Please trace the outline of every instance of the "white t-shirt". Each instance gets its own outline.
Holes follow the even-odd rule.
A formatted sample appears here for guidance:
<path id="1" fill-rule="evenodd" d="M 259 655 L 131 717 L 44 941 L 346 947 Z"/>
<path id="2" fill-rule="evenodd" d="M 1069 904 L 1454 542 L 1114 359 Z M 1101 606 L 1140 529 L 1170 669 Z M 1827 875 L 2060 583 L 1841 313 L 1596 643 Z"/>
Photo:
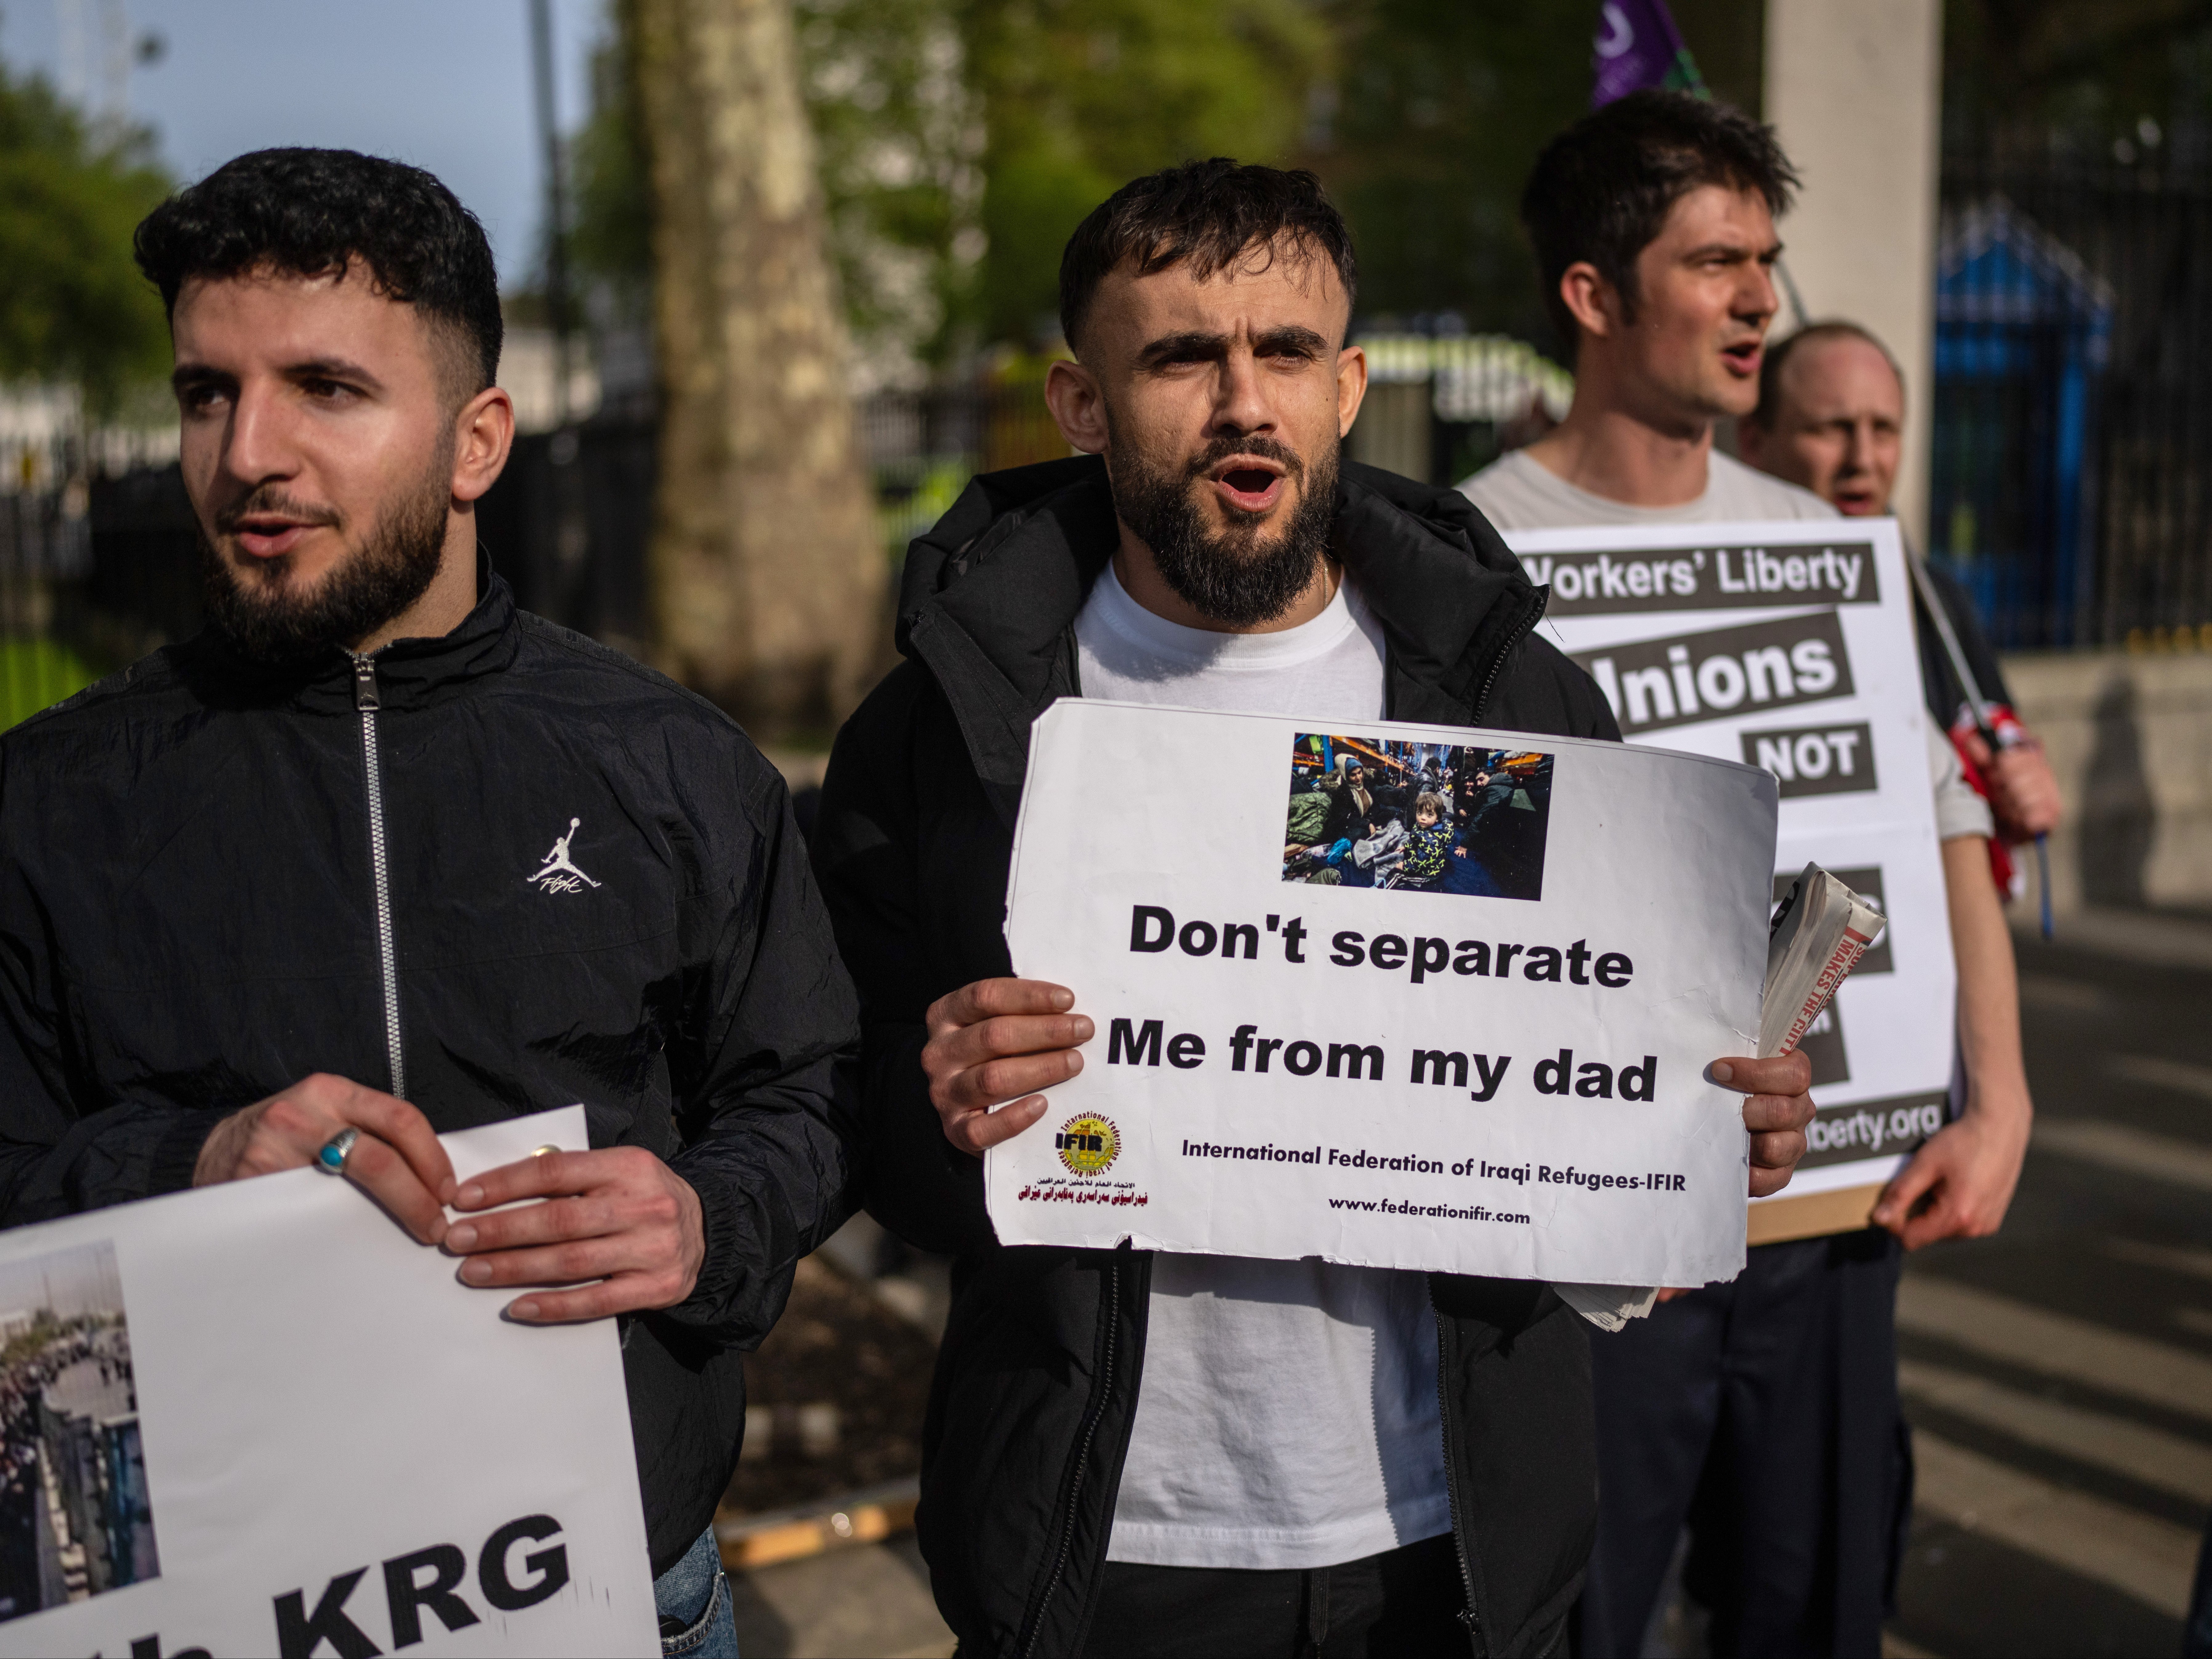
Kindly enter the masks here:
<path id="1" fill-rule="evenodd" d="M 1710 454 L 1707 489 L 1690 502 L 1663 507 L 1641 507 L 1586 491 L 1557 477 L 1524 449 L 1505 455 L 1457 486 L 1500 531 L 1565 528 L 1589 525 L 1836 518 L 1836 508 L 1813 493 L 1750 467 L 1716 450 Z M 1930 725 L 1927 747 L 1940 838 L 1993 834 L 1993 821 L 1987 802 L 1966 782 L 1954 746 Z"/>
<path id="2" fill-rule="evenodd" d="M 1169 1566 L 1292 1570 L 1337 1565 L 1449 1531 L 1438 1399 L 1437 1332 L 1424 1274 L 1324 1263 L 1158 1253 L 1153 1262 L 1144 1372 L 1106 1559 Z M 1181 627 L 1142 609 L 1107 569 L 1075 622 L 1081 690 L 1090 697 L 1237 712 L 1295 713 L 1364 721 L 1381 718 L 1385 706 L 1383 642 L 1378 625 L 1347 582 L 1319 617 L 1278 633 L 1234 635 Z"/>
<path id="3" fill-rule="evenodd" d="M 1589 492 L 1559 477 L 1524 449 L 1510 453 L 1457 486 L 1500 531 L 1577 526 L 1584 525 L 1816 519 L 1838 517 L 1834 507 L 1813 493 L 1752 468 L 1717 450 L 1710 453 L 1707 487 L 1703 495 L 1687 502 L 1661 507 L 1639 507 Z"/>

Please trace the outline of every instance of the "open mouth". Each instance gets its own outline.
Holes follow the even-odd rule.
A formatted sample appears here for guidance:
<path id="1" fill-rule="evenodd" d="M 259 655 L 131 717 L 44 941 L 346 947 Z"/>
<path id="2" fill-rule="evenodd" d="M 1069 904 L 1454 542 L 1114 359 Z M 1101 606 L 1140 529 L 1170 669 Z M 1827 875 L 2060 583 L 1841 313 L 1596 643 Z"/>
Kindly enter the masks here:
<path id="1" fill-rule="evenodd" d="M 241 550 L 255 559 L 270 559 L 290 552 L 312 530 L 320 527 L 319 521 L 275 515 L 256 514 L 240 517 L 230 528 Z"/>
<path id="2" fill-rule="evenodd" d="M 1761 343 L 1756 339 L 1723 348 L 1721 355 L 1735 374 L 1746 378 L 1755 376 L 1758 373 L 1761 354 Z"/>
<path id="3" fill-rule="evenodd" d="M 1255 513 L 1267 511 L 1279 498 L 1285 481 L 1285 471 L 1278 463 L 1249 455 L 1231 458 L 1215 469 L 1210 477 L 1228 504 L 1243 512 Z"/>

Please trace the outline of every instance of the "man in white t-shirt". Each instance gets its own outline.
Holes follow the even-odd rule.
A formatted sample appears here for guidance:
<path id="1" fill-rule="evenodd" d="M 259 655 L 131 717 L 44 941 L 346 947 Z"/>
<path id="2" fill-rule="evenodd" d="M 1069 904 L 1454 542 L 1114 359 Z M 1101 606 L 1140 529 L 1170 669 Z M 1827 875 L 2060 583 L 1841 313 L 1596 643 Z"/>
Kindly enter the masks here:
<path id="1" fill-rule="evenodd" d="M 1039 1121 L 1046 1088 L 1074 1074 L 1092 1029 L 1074 989 L 1012 978 L 1000 929 L 1011 830 L 1033 717 L 1060 695 L 1617 738 L 1617 726 L 1589 679 L 1533 632 L 1543 598 L 1463 497 L 1339 460 L 1366 383 L 1363 354 L 1346 344 L 1355 275 L 1348 234 L 1311 176 L 1210 161 L 1136 180 L 1084 222 L 1062 262 L 1062 324 L 1079 361 L 1054 365 L 1047 399 L 1079 459 L 985 477 L 908 556 L 900 608 L 902 664 L 839 735 L 813 839 L 817 872 L 862 1000 L 872 1213 L 914 1243 L 956 1253 L 955 1299 L 933 1395 L 918 1526 L 940 1608 L 967 1648 L 994 1653 L 1132 1655 L 1346 1652 L 1553 1651 L 1582 1576 L 1594 1486 L 1585 1328 L 1550 1286 L 1291 1261 L 997 1246 L 981 1200 L 981 1152 Z M 1801 1152 L 1808 1068 L 1796 1058 L 1717 1061 L 1713 1074 L 1750 1093 L 1753 1191 L 1778 1188 Z M 1169 773 L 1194 815 L 1207 811 L 1203 789 Z"/>
<path id="2" fill-rule="evenodd" d="M 2031 1110 L 2021 1054 L 2010 941 L 1985 870 L 1990 812 L 1964 779 L 1953 746 L 1930 727 L 1927 741 L 1959 975 L 1966 1108 L 1885 1190 L 1865 1232 L 1752 1248 L 1744 1274 L 1730 1285 L 1665 1291 L 1652 1317 L 1593 1340 L 1601 1492 L 1598 1534 L 1575 1633 L 1583 1659 L 1638 1655 L 1685 1522 L 1693 1543 L 1686 1583 L 1710 1610 L 1715 1655 L 1877 1652 L 1910 1488 L 1910 1452 L 1896 1383 L 1894 1305 L 1901 1236 L 1909 1245 L 1995 1231 L 2017 1180 Z M 1645 93 L 1585 117 L 1540 155 L 1522 201 L 1554 321 L 1575 347 L 1576 397 L 1568 418 L 1547 435 L 1463 482 L 1462 489 L 1500 529 L 1837 516 L 1821 498 L 1713 450 L 1715 421 L 1748 413 L 1758 402 L 1764 336 L 1775 314 L 1776 221 L 1796 181 L 1771 131 L 1736 112 L 1676 94 Z"/>

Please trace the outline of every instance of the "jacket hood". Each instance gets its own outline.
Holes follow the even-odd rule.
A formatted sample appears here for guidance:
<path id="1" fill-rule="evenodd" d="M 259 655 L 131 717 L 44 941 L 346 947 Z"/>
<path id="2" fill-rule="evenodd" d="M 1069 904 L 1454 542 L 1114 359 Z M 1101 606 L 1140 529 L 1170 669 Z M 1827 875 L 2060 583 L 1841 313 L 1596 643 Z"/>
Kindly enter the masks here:
<path id="1" fill-rule="evenodd" d="M 1069 629 L 1119 540 L 1103 461 L 1086 455 L 978 476 L 939 523 L 910 545 L 902 578 L 896 636 L 900 651 L 925 663 L 942 684 L 962 688 L 954 702 L 980 775 L 1009 811 L 1025 772 L 1030 725 L 1048 702 L 1075 690 Z M 1340 473 L 1332 547 L 1383 629 L 1389 653 L 1387 683 L 1391 719 L 1455 724 L 1479 724 L 1486 691 L 1504 653 L 1540 614 L 1542 598 L 1492 527 L 1461 493 L 1347 461 Z"/>

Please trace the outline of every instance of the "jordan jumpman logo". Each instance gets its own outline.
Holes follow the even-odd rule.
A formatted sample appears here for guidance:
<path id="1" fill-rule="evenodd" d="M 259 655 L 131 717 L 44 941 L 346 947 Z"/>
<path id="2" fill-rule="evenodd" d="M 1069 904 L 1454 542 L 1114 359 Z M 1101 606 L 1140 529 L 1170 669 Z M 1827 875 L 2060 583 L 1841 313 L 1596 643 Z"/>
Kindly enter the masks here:
<path id="1" fill-rule="evenodd" d="M 573 862 L 570 854 L 570 844 L 581 820 L 572 817 L 567 833 L 558 838 L 547 855 L 544 867 L 527 879 L 531 883 L 539 884 L 542 890 L 549 892 L 572 892 L 580 890 L 579 883 L 598 888 L 602 884 L 584 872 Z"/>

